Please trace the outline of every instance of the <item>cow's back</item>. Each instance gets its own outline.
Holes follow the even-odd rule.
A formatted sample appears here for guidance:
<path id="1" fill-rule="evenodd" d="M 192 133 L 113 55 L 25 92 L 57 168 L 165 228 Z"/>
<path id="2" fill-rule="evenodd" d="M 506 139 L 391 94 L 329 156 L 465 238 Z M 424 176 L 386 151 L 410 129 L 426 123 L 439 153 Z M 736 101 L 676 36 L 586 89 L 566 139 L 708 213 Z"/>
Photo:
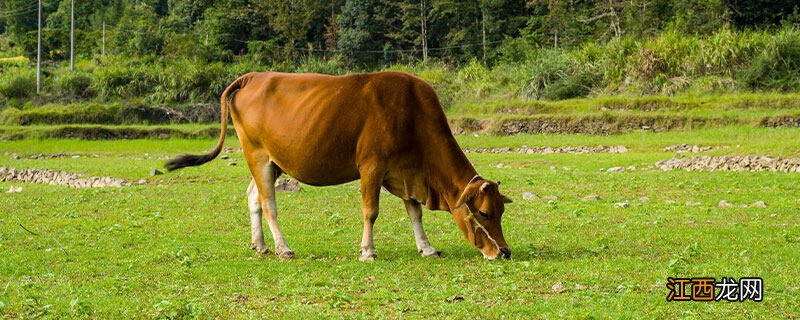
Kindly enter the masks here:
<path id="1" fill-rule="evenodd" d="M 411 160 L 404 159 L 405 155 L 420 151 L 420 132 L 449 130 L 433 90 L 421 80 L 407 74 L 395 72 L 376 73 L 344 76 L 333 76 L 314 74 L 254 73 L 247 75 L 247 82 L 236 94 L 231 107 L 231 113 L 245 152 L 252 157 L 268 157 L 288 174 L 307 184 L 318 185 L 338 184 L 358 179 L 358 166 L 367 161 L 376 160 L 402 164 Z"/>

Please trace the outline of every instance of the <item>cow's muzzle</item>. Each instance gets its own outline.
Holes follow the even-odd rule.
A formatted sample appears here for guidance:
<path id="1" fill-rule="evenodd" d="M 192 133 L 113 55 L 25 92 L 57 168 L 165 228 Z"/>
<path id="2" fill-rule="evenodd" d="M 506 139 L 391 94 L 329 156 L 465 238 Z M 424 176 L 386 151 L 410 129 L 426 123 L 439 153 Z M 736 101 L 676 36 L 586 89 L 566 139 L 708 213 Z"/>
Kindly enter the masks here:
<path id="1" fill-rule="evenodd" d="M 510 259 L 511 255 L 510 249 L 502 247 L 500 249 L 501 257 L 505 259 Z"/>

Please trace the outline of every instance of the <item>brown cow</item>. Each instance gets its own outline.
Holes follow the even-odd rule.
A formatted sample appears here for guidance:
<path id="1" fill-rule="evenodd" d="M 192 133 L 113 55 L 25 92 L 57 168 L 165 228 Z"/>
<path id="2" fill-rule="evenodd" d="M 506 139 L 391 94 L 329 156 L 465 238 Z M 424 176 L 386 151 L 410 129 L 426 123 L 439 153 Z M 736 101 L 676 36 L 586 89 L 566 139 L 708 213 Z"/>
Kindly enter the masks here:
<path id="1" fill-rule="evenodd" d="M 277 256 L 283 259 L 293 258 L 294 254 L 285 241 L 277 222 L 274 184 L 278 176 L 285 173 L 306 184 L 318 186 L 335 185 L 361 179 L 362 212 L 364 221 L 360 260 L 373 260 L 377 257 L 373 242 L 373 226 L 377 216 L 381 186 L 403 200 L 413 226 L 418 251 L 424 256 L 440 256 L 430 244 L 421 224 L 421 203 L 433 210 L 449 210 L 464 236 L 488 258 L 511 257 L 502 232 L 501 221 L 505 203 L 512 202 L 498 191 L 498 183 L 481 179 L 454 139 L 437 96 L 431 86 L 414 76 L 396 71 L 342 76 L 315 74 L 251 73 L 238 78 L 226 88 L 221 97 L 221 132 L 217 145 L 210 153 L 203 155 L 185 155 L 170 161 L 166 166 L 169 170 L 206 163 L 216 157 L 222 149 L 226 131 L 229 103 L 231 116 L 253 178 L 248 190 L 252 229 L 252 248 L 262 253 L 267 253 L 261 225 L 261 213 L 267 212 L 266 218 L 274 239 Z"/>

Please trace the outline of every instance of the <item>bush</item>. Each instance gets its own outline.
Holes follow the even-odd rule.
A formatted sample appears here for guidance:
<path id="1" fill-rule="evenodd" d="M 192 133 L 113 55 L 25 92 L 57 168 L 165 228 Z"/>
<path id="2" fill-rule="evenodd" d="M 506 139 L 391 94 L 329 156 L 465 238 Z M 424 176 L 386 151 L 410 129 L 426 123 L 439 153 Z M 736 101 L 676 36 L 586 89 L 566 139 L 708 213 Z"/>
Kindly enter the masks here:
<path id="1" fill-rule="evenodd" d="M 774 89 L 786 91 L 796 90 L 800 89 L 800 30 L 794 29 L 785 29 L 772 37 L 766 46 L 741 73 L 740 77 L 747 87 L 755 89 Z"/>
<path id="2" fill-rule="evenodd" d="M 92 74 L 78 71 L 72 72 L 64 71 L 67 72 L 55 77 L 53 85 L 54 89 L 57 93 L 56 94 L 62 98 L 69 100 L 76 99 L 88 99 L 97 96 L 92 85 Z"/>
<path id="3" fill-rule="evenodd" d="M 9 68 L 8 70 L 4 70 L 2 76 L 0 76 L 0 96 L 1 96 L 7 99 L 32 99 L 36 94 L 36 75 L 35 71 L 27 67 L 23 67 L 19 68 Z"/>

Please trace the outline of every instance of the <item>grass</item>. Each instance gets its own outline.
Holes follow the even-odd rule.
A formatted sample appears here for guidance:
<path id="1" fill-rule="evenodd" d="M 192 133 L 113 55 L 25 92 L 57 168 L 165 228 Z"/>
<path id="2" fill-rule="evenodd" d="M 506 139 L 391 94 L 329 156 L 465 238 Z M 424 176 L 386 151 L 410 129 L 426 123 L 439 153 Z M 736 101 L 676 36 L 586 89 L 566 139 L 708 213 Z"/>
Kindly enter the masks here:
<path id="1" fill-rule="evenodd" d="M 599 171 L 610 166 L 645 166 L 674 155 L 660 148 L 677 143 L 730 146 L 705 153 L 798 156 L 800 130 L 729 127 L 683 132 L 650 133 L 640 132 L 608 136 L 541 135 L 457 137 L 462 147 L 538 145 L 625 145 L 631 150 L 625 154 L 468 155 L 483 176 L 503 181 L 501 189 L 516 201 L 508 207 L 503 224 L 514 258 L 508 261 L 485 261 L 462 237 L 447 213 L 425 211 L 425 225 L 434 247 L 444 252 L 444 259 L 424 259 L 416 253 L 410 224 L 399 199 L 384 195 L 375 234 L 379 260 L 372 263 L 357 262 L 361 225 L 358 182 L 322 188 L 305 186 L 301 192 L 278 194 L 282 227 L 298 258 L 285 263 L 272 256 L 261 257 L 249 250 L 249 224 L 244 193 L 249 177 L 240 152 L 202 166 L 154 177 L 146 174 L 163 163 L 161 157 L 206 150 L 214 144 L 211 139 L 104 141 L 56 140 L 24 140 L 3 142 L 0 151 L 27 154 L 64 152 L 108 156 L 99 158 L 19 160 L 0 154 L 0 166 L 48 168 L 150 181 L 147 185 L 116 189 L 82 189 L 26 184 L 22 193 L 0 193 L 0 315 L 5 317 L 80 318 L 435 318 L 554 318 L 558 317 L 635 318 L 789 318 L 798 316 L 800 229 L 797 175 L 784 173 L 700 172 L 637 170 L 614 174 Z M 764 277 L 764 301 L 736 303 L 666 302 L 666 277 Z M 736 205 L 765 201 L 769 208 L 720 208 L 715 205 L 722 198 Z M 558 196 L 558 200 L 522 199 L 523 192 Z M 578 200 L 589 193 L 599 195 L 602 200 L 585 202 Z M 613 203 L 628 200 L 630 208 L 614 208 Z M 19 183 L 0 182 L 2 191 Z M 567 290 L 559 293 L 551 289 L 559 283 Z M 237 147 L 237 141 L 229 138 L 227 145 Z M 688 201 L 702 203 L 693 207 L 683 204 Z M 512 168 L 497 168 L 501 162 Z"/>

